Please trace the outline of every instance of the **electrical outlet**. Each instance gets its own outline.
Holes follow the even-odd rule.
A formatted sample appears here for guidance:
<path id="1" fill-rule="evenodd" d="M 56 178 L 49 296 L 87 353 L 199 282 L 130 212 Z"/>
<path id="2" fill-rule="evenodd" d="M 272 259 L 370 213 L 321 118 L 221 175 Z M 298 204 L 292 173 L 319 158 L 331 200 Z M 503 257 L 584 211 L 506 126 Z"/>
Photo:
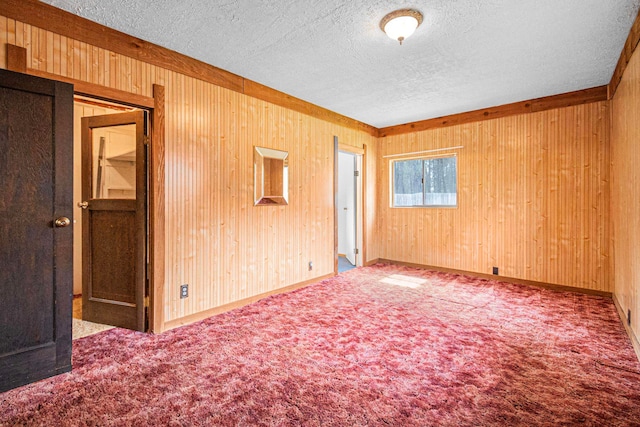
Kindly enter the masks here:
<path id="1" fill-rule="evenodd" d="M 631 324 L 631 311 L 632 310 L 628 309 L 627 316 L 627 322 L 630 327 Z"/>
<path id="2" fill-rule="evenodd" d="M 183 299 L 188 297 L 188 284 L 185 284 L 180 286 L 180 299 Z"/>
<path id="3" fill-rule="evenodd" d="M 311 271 L 313 270 L 313 262 L 311 261 L 309 261 L 308 266 L 308 270 Z"/>
<path id="4" fill-rule="evenodd" d="M 493 269 L 492 274 L 495 275 L 499 275 L 499 271 L 498 267 L 493 267 Z"/>

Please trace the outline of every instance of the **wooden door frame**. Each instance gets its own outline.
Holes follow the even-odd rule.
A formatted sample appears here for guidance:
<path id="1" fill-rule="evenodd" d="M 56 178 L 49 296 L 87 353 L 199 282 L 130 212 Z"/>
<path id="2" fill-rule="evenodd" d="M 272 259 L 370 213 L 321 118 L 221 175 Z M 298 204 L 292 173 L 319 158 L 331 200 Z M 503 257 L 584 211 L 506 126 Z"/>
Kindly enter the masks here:
<path id="1" fill-rule="evenodd" d="M 7 69 L 28 74 L 73 84 L 75 94 L 135 107 L 149 111 L 150 116 L 151 136 L 148 146 L 149 154 L 147 165 L 148 171 L 147 185 L 148 203 L 147 209 L 148 221 L 148 231 L 147 242 L 149 254 L 149 262 L 147 276 L 149 283 L 149 332 L 159 333 L 163 331 L 165 327 L 163 302 L 165 287 L 165 87 L 157 84 L 152 85 L 153 98 L 94 84 L 38 70 L 27 68 L 27 49 L 7 43 Z"/>

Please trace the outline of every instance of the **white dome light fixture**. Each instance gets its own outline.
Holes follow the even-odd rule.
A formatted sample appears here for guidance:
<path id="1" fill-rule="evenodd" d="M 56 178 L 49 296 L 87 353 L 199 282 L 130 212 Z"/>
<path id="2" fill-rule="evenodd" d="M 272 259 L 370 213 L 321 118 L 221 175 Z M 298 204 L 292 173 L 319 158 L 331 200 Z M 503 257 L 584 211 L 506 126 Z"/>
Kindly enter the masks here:
<path id="1" fill-rule="evenodd" d="M 399 41 L 400 45 L 402 45 L 403 41 L 414 33 L 415 29 L 423 22 L 423 16 L 419 11 L 411 9 L 401 9 L 387 14 L 380 22 L 380 27 L 391 39 Z"/>

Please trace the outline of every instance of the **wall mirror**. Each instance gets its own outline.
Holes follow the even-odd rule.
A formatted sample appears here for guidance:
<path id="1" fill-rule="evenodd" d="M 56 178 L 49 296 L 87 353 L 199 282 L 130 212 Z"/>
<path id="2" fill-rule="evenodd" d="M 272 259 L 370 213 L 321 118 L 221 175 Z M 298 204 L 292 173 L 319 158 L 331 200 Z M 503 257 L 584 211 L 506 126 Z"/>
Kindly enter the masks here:
<path id="1" fill-rule="evenodd" d="M 288 152 L 284 151 L 260 147 L 254 147 L 254 199 L 255 205 L 284 205 L 288 204 Z"/>

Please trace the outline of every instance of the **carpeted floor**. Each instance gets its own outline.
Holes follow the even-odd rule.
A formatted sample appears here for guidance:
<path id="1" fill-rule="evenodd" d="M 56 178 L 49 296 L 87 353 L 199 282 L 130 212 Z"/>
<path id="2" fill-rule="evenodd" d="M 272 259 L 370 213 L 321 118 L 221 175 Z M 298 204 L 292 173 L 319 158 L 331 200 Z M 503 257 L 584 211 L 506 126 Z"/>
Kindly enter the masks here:
<path id="1" fill-rule="evenodd" d="M 249 306 L 156 336 L 116 328 L 74 341 L 73 372 L 0 394 L 0 426 L 28 425 L 153 426 L 541 426 L 569 425 L 640 426 L 640 367 L 610 299 L 546 290 L 401 267 L 380 265 L 353 270 L 292 293 L 271 297 Z"/>

